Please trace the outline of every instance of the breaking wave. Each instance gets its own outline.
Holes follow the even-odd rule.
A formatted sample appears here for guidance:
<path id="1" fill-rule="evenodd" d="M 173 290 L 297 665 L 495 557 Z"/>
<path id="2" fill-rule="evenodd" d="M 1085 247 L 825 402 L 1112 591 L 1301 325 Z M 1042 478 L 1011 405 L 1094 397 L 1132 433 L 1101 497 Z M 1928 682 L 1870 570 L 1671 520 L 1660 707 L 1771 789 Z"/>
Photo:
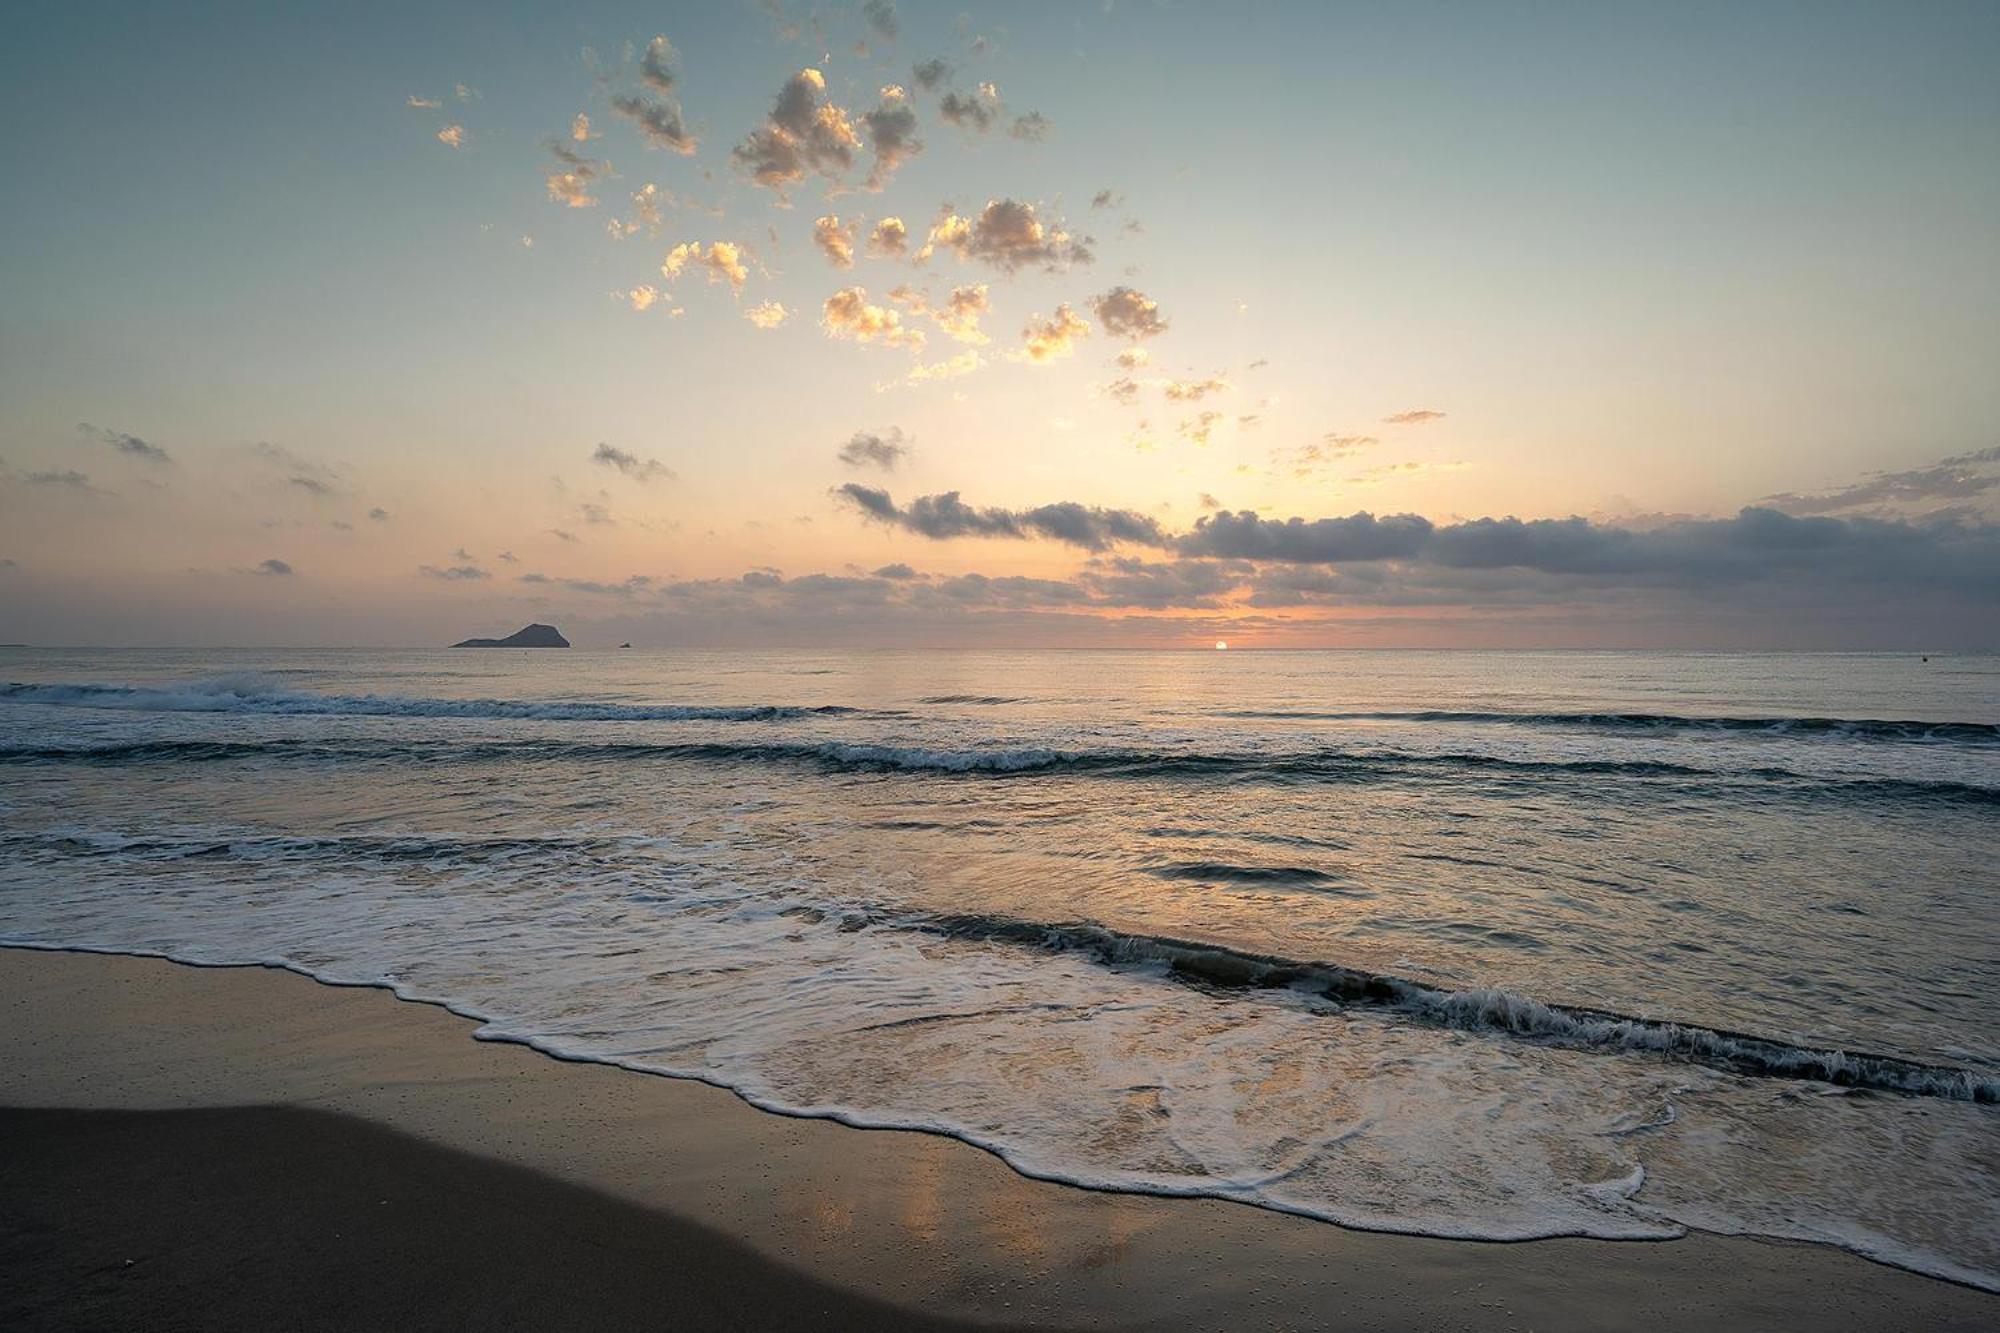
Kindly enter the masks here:
<path id="1" fill-rule="evenodd" d="M 967 939 L 1079 954 L 1110 966 L 1157 968 L 1190 983 L 1237 990 L 1283 989 L 1310 994 L 1346 1006 L 1373 1006 L 1428 1025 L 1525 1038 L 1571 1049 L 1649 1054 L 1678 1059 L 1742 1075 L 1815 1080 L 1852 1088 L 1990 1104 L 2000 1103 L 2000 1075 L 1954 1066 L 1929 1064 L 1897 1056 L 1814 1048 L 1767 1037 L 1546 1002 L 1496 989 L 1453 990 L 1406 978 L 1329 963 L 1254 954 L 1215 944 L 1121 932 L 1091 923 L 1050 924 L 972 914 L 892 919 L 889 924 Z"/>
<path id="2" fill-rule="evenodd" d="M 834 772 L 927 774 L 998 777 L 1057 775 L 1244 781 L 1372 782 L 1439 772 L 1505 777 L 1566 776 L 1671 780 L 1756 789 L 1833 792 L 1864 797 L 2000 805 L 2000 788 L 1948 780 L 1814 776 L 1779 767 L 1725 770 L 1651 760 L 1521 759 L 1478 754 L 1325 749 L 1270 753 L 1219 753 L 1131 750 L 1070 750 L 1036 747 L 975 747 L 963 749 L 826 741 L 656 743 L 549 739 L 482 741 L 352 738 L 333 740 L 281 738 L 259 741 L 151 740 L 75 745 L 28 744 L 0 745 L 0 764 L 59 763 L 122 764 L 270 759 L 292 761 L 554 762 L 558 761 L 790 763 Z"/>
<path id="3" fill-rule="evenodd" d="M 1404 711 L 1235 710 L 1220 714 L 1226 717 L 1273 720 L 1378 721 L 1512 726 L 1658 734 L 1675 732 L 1757 734 L 1792 737 L 1826 736 L 1852 740 L 1895 742 L 1949 742 L 1965 744 L 2000 744 L 2000 724 L 1968 722 L 1800 717 L 1689 716 L 1648 713 L 1522 713 L 1436 710 Z"/>

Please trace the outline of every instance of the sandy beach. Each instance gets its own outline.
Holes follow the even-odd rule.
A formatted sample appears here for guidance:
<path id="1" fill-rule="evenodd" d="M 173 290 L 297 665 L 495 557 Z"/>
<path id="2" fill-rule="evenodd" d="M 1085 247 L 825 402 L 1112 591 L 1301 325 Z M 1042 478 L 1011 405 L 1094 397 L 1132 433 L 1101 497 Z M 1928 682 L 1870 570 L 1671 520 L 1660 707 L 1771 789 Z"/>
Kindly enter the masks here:
<path id="1" fill-rule="evenodd" d="M 1056 1327 L 1474 1329 L 1989 1327 L 2000 1314 L 1996 1298 L 1819 1247 L 1715 1236 L 1649 1244 L 1568 1240 L 1492 1245 L 1358 1232 L 1224 1202 L 1103 1194 L 1024 1179 L 988 1154 L 949 1139 L 768 1115 L 711 1086 L 556 1060 L 519 1046 L 470 1040 L 471 1022 L 376 990 L 331 988 L 280 970 L 195 968 L 149 959 L 0 949 L 0 1099 L 9 1151 L 0 1164 L 0 1319 L 9 1328 L 448 1327 Z"/>

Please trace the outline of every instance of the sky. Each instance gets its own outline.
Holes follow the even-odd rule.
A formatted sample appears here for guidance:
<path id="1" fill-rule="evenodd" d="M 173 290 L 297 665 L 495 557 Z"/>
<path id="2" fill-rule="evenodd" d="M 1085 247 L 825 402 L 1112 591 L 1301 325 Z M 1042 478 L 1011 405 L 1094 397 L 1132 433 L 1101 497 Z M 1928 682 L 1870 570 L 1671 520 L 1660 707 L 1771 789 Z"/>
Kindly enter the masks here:
<path id="1" fill-rule="evenodd" d="M 581 645 L 1164 647 L 2000 648 L 2000 8 L 1988 3 L 1473 4 L 917 3 L 154 5 L 20 0 L 0 20 L 0 172 L 0 640 L 54 644 L 422 646 L 549 621 Z"/>

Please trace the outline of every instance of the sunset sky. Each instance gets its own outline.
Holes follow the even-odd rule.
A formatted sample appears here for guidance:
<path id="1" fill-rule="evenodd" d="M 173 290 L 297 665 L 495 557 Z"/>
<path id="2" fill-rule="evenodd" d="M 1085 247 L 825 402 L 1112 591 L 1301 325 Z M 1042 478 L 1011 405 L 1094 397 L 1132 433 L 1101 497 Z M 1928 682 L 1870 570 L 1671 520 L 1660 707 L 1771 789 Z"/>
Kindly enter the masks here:
<path id="1" fill-rule="evenodd" d="M 7 224 L 0 247 L 0 640 L 84 644 L 427 644 L 548 620 L 584 644 L 702 645 L 1371 646 L 2000 647 L 2000 8 L 1991 4 L 1361 5 L 753 3 L 152 6 L 25 1 L 0 21 Z"/>

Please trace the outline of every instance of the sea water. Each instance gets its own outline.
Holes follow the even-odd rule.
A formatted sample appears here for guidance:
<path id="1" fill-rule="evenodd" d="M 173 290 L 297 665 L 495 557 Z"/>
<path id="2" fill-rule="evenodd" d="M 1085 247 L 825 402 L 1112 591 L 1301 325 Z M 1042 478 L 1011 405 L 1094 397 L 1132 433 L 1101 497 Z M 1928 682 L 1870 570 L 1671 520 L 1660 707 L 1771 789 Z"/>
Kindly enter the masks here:
<path id="1" fill-rule="evenodd" d="M 770 1110 L 947 1133 L 993 1150 L 1026 1174 L 1096 1187 L 1229 1198 L 1360 1227 L 1461 1237 L 1670 1237 L 1691 1228 L 1821 1241 L 2000 1291 L 2000 660 L 1991 657 L 1401 653 L 1114 653 L 218 652 L 6 650 L 0 666 L 0 942 L 285 966 L 331 981 L 376 984 L 483 1019 L 482 1037 L 724 1085 Z"/>

